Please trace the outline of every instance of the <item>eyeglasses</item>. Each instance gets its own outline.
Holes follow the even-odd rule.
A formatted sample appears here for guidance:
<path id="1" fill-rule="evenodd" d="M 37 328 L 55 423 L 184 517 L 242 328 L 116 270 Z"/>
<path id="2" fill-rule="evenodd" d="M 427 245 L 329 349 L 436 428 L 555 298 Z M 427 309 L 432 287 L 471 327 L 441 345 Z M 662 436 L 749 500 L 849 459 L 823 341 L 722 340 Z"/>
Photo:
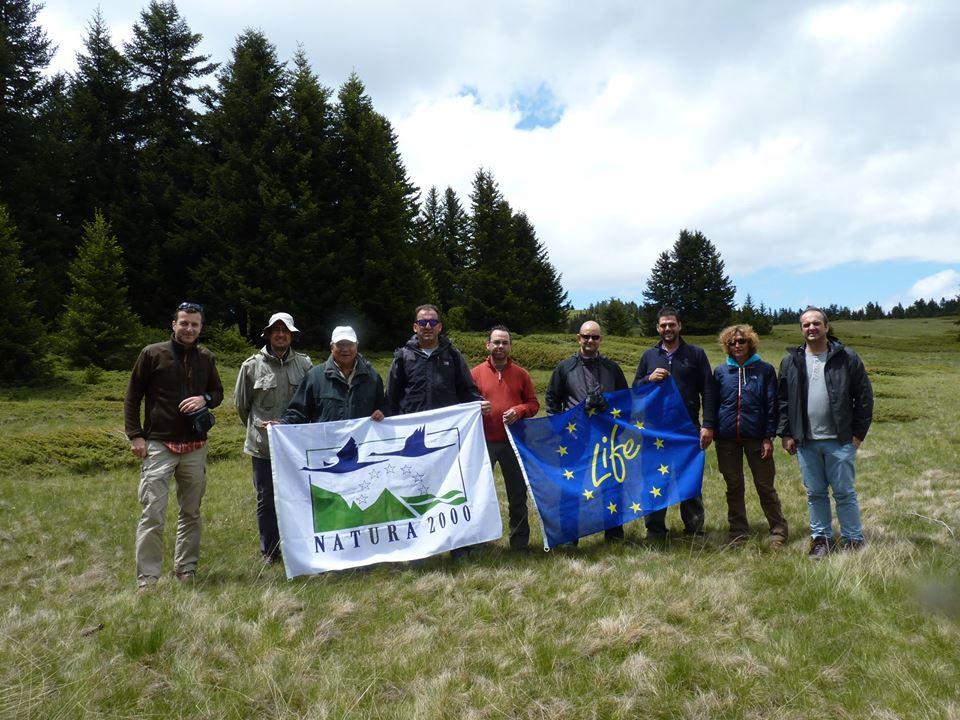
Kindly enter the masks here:
<path id="1" fill-rule="evenodd" d="M 579 334 L 579 337 L 584 340 L 600 341 L 601 335 L 597 334 Z"/>
<path id="2" fill-rule="evenodd" d="M 430 327 L 432 328 L 437 326 L 440 321 L 434 318 L 428 319 L 420 319 L 416 320 L 416 324 L 421 328 Z"/>
<path id="3" fill-rule="evenodd" d="M 192 302 L 186 301 L 179 304 L 176 311 L 184 311 L 190 313 L 202 313 L 203 309 L 202 305 Z"/>
<path id="4" fill-rule="evenodd" d="M 726 343 L 728 347 L 738 346 L 747 344 L 750 342 L 744 338 L 736 338 Z"/>

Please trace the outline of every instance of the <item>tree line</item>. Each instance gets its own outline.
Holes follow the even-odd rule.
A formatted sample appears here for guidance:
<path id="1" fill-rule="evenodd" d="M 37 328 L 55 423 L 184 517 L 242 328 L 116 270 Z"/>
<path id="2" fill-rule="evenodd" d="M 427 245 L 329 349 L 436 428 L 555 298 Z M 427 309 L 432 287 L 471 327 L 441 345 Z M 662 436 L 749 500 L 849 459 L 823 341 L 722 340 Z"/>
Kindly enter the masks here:
<path id="1" fill-rule="evenodd" d="M 54 52 L 36 17 L 40 6 L 27 0 L 0 0 L 0 207 L 0 257 L 8 282 L 0 278 L 0 303 L 26 314 L 55 336 L 81 331 L 91 312 L 124 315 L 113 330 L 130 334 L 130 317 L 136 326 L 165 327 L 175 303 L 187 299 L 204 304 L 208 324 L 236 328 L 245 338 L 256 338 L 266 316 L 280 308 L 292 312 L 311 341 L 321 342 L 335 324 L 354 324 L 368 348 L 396 346 L 416 304 L 433 301 L 444 311 L 451 327 L 478 328 L 508 319 L 519 331 L 561 328 L 569 307 L 560 279 L 528 216 L 511 208 L 488 169 L 477 170 L 466 206 L 453 190 L 419 192 L 406 173 L 391 123 L 375 109 L 360 78 L 353 73 L 335 92 L 320 82 L 301 47 L 288 67 L 261 31 L 243 30 L 222 66 L 198 50 L 202 36 L 193 32 L 172 1 L 152 0 L 139 16 L 129 42 L 116 47 L 99 10 L 89 20 L 75 73 L 43 76 Z M 74 360 L 102 365 L 115 364 L 115 349 L 90 347 Z M 119 281 L 83 274 L 120 273 Z M 18 321 L 6 310 L 1 325 Z"/>
<path id="2" fill-rule="evenodd" d="M 716 246 L 699 231 L 682 230 L 672 248 L 659 254 L 643 293 L 644 302 L 625 301 L 614 297 L 591 304 L 586 308 L 570 314 L 567 325 L 569 331 L 576 332 L 584 321 L 594 319 L 599 321 L 607 334 L 626 336 L 633 334 L 656 335 L 657 310 L 666 305 L 680 312 L 685 332 L 691 334 L 711 334 L 730 324 L 738 323 L 749 324 L 762 336 L 771 333 L 775 324 L 797 324 L 805 308 L 769 308 L 763 303 L 756 305 L 749 293 L 739 307 L 734 304 L 736 288 L 725 272 L 725 264 Z M 862 320 L 937 317 L 956 315 L 960 309 L 960 294 L 950 299 L 918 299 L 905 308 L 901 302 L 886 312 L 878 302 L 870 301 L 862 308 L 853 309 L 835 304 L 822 308 L 831 320 Z"/>

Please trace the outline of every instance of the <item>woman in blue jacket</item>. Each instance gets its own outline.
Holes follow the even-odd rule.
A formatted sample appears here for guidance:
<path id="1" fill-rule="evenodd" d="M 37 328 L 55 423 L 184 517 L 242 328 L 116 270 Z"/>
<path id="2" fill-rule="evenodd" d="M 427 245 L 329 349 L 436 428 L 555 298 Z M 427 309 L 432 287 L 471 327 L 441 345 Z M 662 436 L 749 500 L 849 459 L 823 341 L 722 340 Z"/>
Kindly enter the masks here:
<path id="1" fill-rule="evenodd" d="M 719 334 L 719 342 L 727 357 L 726 362 L 713 370 L 718 399 L 715 445 L 719 469 L 725 480 L 730 542 L 740 543 L 747 539 L 748 523 L 745 501 L 745 485 L 743 461 L 746 457 L 764 514 L 769 525 L 771 546 L 780 548 L 787 540 L 788 528 L 774 484 L 775 470 L 772 439 L 776 434 L 778 418 L 776 373 L 772 365 L 763 361 L 758 354 L 759 338 L 751 326 L 741 324 L 726 328 Z"/>

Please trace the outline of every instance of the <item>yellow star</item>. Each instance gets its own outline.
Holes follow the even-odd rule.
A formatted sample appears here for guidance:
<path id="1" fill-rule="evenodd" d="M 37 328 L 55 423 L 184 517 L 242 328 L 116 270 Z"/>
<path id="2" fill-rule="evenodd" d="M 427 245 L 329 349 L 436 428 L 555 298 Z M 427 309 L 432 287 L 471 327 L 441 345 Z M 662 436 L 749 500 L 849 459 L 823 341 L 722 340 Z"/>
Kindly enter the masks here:
<path id="1" fill-rule="evenodd" d="M 639 421 L 635 423 L 635 427 L 640 430 L 646 429 L 645 428 L 643 421 Z"/>
<path id="2" fill-rule="evenodd" d="M 669 473 L 669 471 L 668 466 L 661 464 L 659 468 L 659 473 L 660 471 L 661 475 L 665 475 Z"/>
<path id="3" fill-rule="evenodd" d="M 620 418 L 621 410 L 618 408 L 614 408 L 611 412 L 612 417 L 616 418 Z"/>
<path id="4" fill-rule="evenodd" d="M 651 494 L 655 497 L 661 497 L 661 489 L 656 487 L 653 487 L 650 491 Z"/>
<path id="5" fill-rule="evenodd" d="M 658 450 L 663 449 L 664 445 L 664 441 L 662 439 L 658 438 L 655 441 L 655 445 Z"/>
<path id="6" fill-rule="evenodd" d="M 566 427 L 567 431 L 572 434 L 576 431 L 576 425 L 573 423 L 569 423 Z"/>
<path id="7" fill-rule="evenodd" d="M 562 445 L 558 447 L 557 451 L 560 456 L 564 456 L 567 455 L 567 449 L 566 447 Z"/>
<path id="8" fill-rule="evenodd" d="M 617 511 L 617 505 L 611 502 L 607 507 L 611 514 L 616 513 Z"/>
<path id="9" fill-rule="evenodd" d="M 590 490 L 584 490 L 584 492 L 582 493 L 586 500 L 590 500 L 594 498 L 594 491 Z"/>
<path id="10" fill-rule="evenodd" d="M 594 408 L 590 408 L 587 412 L 588 416 L 591 417 L 596 414 L 596 409 Z"/>
<path id="11" fill-rule="evenodd" d="M 630 506 L 634 513 L 639 513 L 641 509 L 641 507 L 639 503 L 634 502 Z"/>
<path id="12" fill-rule="evenodd" d="M 563 474 L 566 479 L 571 479 L 574 477 L 574 473 L 568 469 L 566 469 Z"/>

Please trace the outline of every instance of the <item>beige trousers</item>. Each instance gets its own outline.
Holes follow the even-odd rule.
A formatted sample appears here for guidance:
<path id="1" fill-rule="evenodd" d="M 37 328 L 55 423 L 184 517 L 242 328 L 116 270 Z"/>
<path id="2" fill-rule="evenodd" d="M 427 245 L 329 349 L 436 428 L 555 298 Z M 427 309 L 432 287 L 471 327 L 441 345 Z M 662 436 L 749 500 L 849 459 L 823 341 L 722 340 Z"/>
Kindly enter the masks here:
<path id="1" fill-rule="evenodd" d="M 183 455 L 171 452 L 161 441 L 149 440 L 147 444 L 147 456 L 142 461 L 138 496 L 143 510 L 137 529 L 135 550 L 138 579 L 139 584 L 156 582 L 161 573 L 163 557 L 163 533 L 171 478 L 176 477 L 176 491 L 179 508 L 174 564 L 174 571 L 195 571 L 198 562 L 202 525 L 200 506 L 205 491 L 207 446 Z"/>

